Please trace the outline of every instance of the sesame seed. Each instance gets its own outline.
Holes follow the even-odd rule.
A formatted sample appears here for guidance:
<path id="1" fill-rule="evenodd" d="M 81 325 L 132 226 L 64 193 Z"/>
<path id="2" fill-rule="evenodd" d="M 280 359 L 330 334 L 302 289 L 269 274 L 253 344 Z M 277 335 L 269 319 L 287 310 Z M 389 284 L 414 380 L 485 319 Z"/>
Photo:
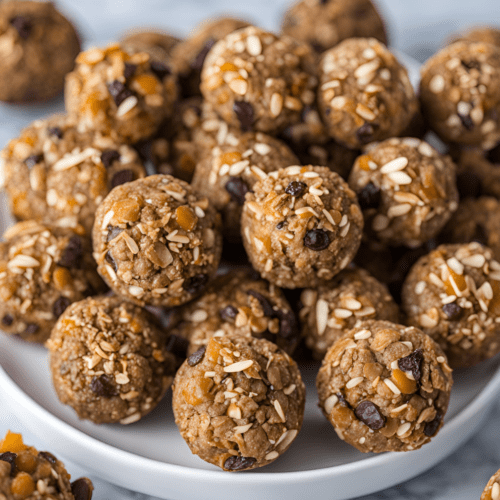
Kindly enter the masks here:
<path id="1" fill-rule="evenodd" d="M 124 385 L 130 382 L 130 380 L 127 375 L 122 373 L 118 373 L 115 377 L 115 380 L 117 384 Z"/>
<path id="2" fill-rule="evenodd" d="M 412 178 L 406 173 L 402 171 L 393 171 L 395 172 L 390 172 L 387 176 L 391 181 L 398 185 L 407 185 L 412 183 Z"/>
<path id="3" fill-rule="evenodd" d="M 378 59 L 376 59 L 359 66 L 354 72 L 354 77 L 357 79 L 366 77 L 372 73 L 374 73 L 379 67 L 380 63 Z"/>
<path id="4" fill-rule="evenodd" d="M 441 301 L 443 305 L 452 303 L 453 302 L 458 299 L 457 298 L 455 295 L 447 295 L 441 299 Z"/>
<path id="5" fill-rule="evenodd" d="M 325 209 L 323 209 L 322 212 L 330 223 L 331 224 L 334 226 L 335 226 L 335 222 L 331 214 Z"/>
<path id="6" fill-rule="evenodd" d="M 8 268 L 10 269 L 14 267 L 25 268 L 34 268 L 40 266 L 40 262 L 36 259 L 30 256 L 22 254 L 18 254 L 12 259 L 8 263 Z"/>
<path id="7" fill-rule="evenodd" d="M 138 104 L 138 100 L 137 97 L 132 95 L 128 97 L 121 103 L 116 112 L 116 117 L 120 117 L 125 115 L 126 114 L 131 110 Z"/>
<path id="8" fill-rule="evenodd" d="M 138 412 L 131 415 L 120 420 L 120 423 L 124 425 L 130 424 L 136 422 L 141 419 L 141 414 Z"/>
<path id="9" fill-rule="evenodd" d="M 308 171 L 303 174 L 303 176 L 306 178 L 314 178 L 319 177 L 319 174 L 313 171 Z"/>
<path id="10" fill-rule="evenodd" d="M 352 311 L 347 309 L 341 308 L 338 308 L 334 309 L 334 316 L 340 319 L 345 319 L 351 317 L 353 313 L 352 312 Z"/>
<path id="11" fill-rule="evenodd" d="M 295 384 L 291 384 L 291 385 L 284 389 L 283 391 L 285 395 L 289 395 L 293 393 L 296 388 L 296 386 Z"/>
<path id="12" fill-rule="evenodd" d="M 319 299 L 316 304 L 316 319 L 318 335 L 323 335 L 326 329 L 328 318 L 328 304 L 324 299 Z"/>
<path id="13" fill-rule="evenodd" d="M 476 268 L 480 268 L 484 265 L 486 260 L 483 254 L 476 254 L 474 255 L 468 256 L 461 258 L 462 265 L 463 264 L 472 267 Z"/>
<path id="14" fill-rule="evenodd" d="M 424 291 L 426 287 L 426 285 L 425 281 L 419 281 L 416 285 L 414 290 L 416 295 L 421 295 Z"/>
<path id="15" fill-rule="evenodd" d="M 344 305 L 347 309 L 352 310 L 358 310 L 362 308 L 362 304 L 357 300 L 352 298 L 346 298 L 348 299 L 344 300 Z"/>
<path id="16" fill-rule="evenodd" d="M 376 114 L 369 108 L 363 104 L 359 103 L 356 108 L 356 113 L 362 118 L 368 121 L 372 121 L 376 118 Z"/>
<path id="17" fill-rule="evenodd" d="M 341 222 L 340 220 L 339 227 L 343 228 L 341 227 L 343 227 L 347 224 L 348 220 L 348 216 L 344 214 L 342 217 Z"/>
<path id="18" fill-rule="evenodd" d="M 256 143 L 253 147 L 255 151 L 259 154 L 263 156 L 269 154 L 271 151 L 271 147 L 268 145 L 264 143 Z"/>
<path id="19" fill-rule="evenodd" d="M 434 273 L 429 273 L 428 277 L 430 282 L 434 284 L 436 286 L 442 288 L 444 288 L 444 284 L 442 280 Z"/>
<path id="20" fill-rule="evenodd" d="M 276 459 L 279 455 L 280 454 L 276 451 L 271 451 L 273 452 L 268 453 L 265 457 L 266 460 L 272 460 Z"/>
<path id="21" fill-rule="evenodd" d="M 244 160 L 237 162 L 230 166 L 229 173 L 232 176 L 237 176 L 241 174 L 249 164 L 250 162 L 247 160 Z"/>
<path id="22" fill-rule="evenodd" d="M 443 363 L 447 361 L 446 360 L 443 356 L 439 356 L 436 358 L 439 363 Z"/>
<path id="23" fill-rule="evenodd" d="M 249 54 L 253 56 L 257 56 L 261 54 L 262 50 L 262 45 L 260 40 L 257 36 L 253 35 L 252 35 L 247 38 L 246 43 L 247 50 Z"/>
<path id="24" fill-rule="evenodd" d="M 349 389 L 353 388 L 357 386 L 363 382 L 364 378 L 365 377 L 357 377 L 353 378 L 346 383 L 346 388 Z"/>
<path id="25" fill-rule="evenodd" d="M 301 166 L 292 166 L 287 168 L 286 168 L 285 172 L 287 176 L 299 175 L 302 168 Z"/>
<path id="26" fill-rule="evenodd" d="M 432 92 L 436 94 L 440 93 L 444 90 L 445 86 L 445 81 L 442 75 L 436 75 L 430 80 L 429 84 L 429 88 Z"/>
<path id="27" fill-rule="evenodd" d="M 270 105 L 270 111 L 272 116 L 275 117 L 279 116 L 283 108 L 283 98 L 280 94 L 276 93 L 275 93 L 271 96 Z"/>
<path id="28" fill-rule="evenodd" d="M 491 490 L 491 500 L 500 500 L 500 484 L 497 482 L 495 482 L 492 487 Z"/>
<path id="29" fill-rule="evenodd" d="M 493 290 L 490 283 L 486 281 L 483 284 L 477 291 L 477 294 L 481 294 L 485 299 L 490 300 L 493 298 Z"/>
<path id="30" fill-rule="evenodd" d="M 446 261 L 446 262 L 449 268 L 453 270 L 456 274 L 461 275 L 463 275 L 464 270 L 464 266 L 454 257 L 450 258 Z"/>
<path id="31" fill-rule="evenodd" d="M 360 331 L 353 335 L 356 340 L 361 340 L 370 338 L 371 337 L 371 333 L 370 331 L 365 329 Z"/>
<path id="32" fill-rule="evenodd" d="M 391 391 L 396 395 L 400 395 L 401 393 L 401 392 L 395 384 L 389 379 L 384 379 L 384 382 Z"/>
<path id="33" fill-rule="evenodd" d="M 225 367 L 224 368 L 224 372 L 229 373 L 233 373 L 243 371 L 247 369 L 254 364 L 253 360 L 244 360 L 229 365 Z"/>
<path id="34" fill-rule="evenodd" d="M 263 170 L 256 166 L 252 166 L 250 170 L 251 170 L 251 172 L 262 180 L 266 179 L 268 177 L 267 175 Z"/>
<path id="35" fill-rule="evenodd" d="M 235 426 L 234 429 L 234 434 L 242 434 L 246 432 L 251 428 L 253 424 L 251 423 L 248 424 L 240 426 Z"/>
<path id="36" fill-rule="evenodd" d="M 397 436 L 401 436 L 400 437 L 407 433 L 411 428 L 411 423 L 407 422 L 406 422 L 399 427 L 397 431 Z"/>
<path id="37" fill-rule="evenodd" d="M 366 440 L 366 439 L 365 437 L 361 437 L 358 442 L 360 443 L 358 444 L 364 444 Z"/>
<path id="38" fill-rule="evenodd" d="M 210 378 L 215 376 L 216 374 L 216 372 L 214 371 L 206 371 L 204 375 L 205 378 Z"/>
<path id="39" fill-rule="evenodd" d="M 421 141 L 418 147 L 418 152 L 424 156 L 429 157 L 433 157 L 435 153 L 435 152 L 431 146 L 428 143 Z"/>
<path id="40" fill-rule="evenodd" d="M 422 327 L 429 328 L 435 327 L 438 323 L 438 320 L 430 317 L 426 314 L 422 314 L 419 318 L 419 323 Z"/>
<path id="41" fill-rule="evenodd" d="M 132 285 L 133 286 L 130 286 L 128 290 L 131 295 L 139 298 L 143 296 L 145 292 L 144 291 L 141 287 Z"/>
<path id="42" fill-rule="evenodd" d="M 408 407 L 408 404 L 404 404 L 400 406 L 392 410 L 391 409 L 391 413 L 398 413 L 404 410 Z"/>
<path id="43" fill-rule="evenodd" d="M 388 208 L 387 215 L 389 218 L 393 218 L 405 215 L 411 211 L 413 205 L 406 203 L 403 204 L 395 205 Z"/>
<path id="44" fill-rule="evenodd" d="M 285 421 L 286 423 L 286 418 L 283 410 L 278 400 L 274 400 L 274 402 L 273 403 L 276 410 L 276 411 L 284 423 Z"/>
<path id="45" fill-rule="evenodd" d="M 196 322 L 196 323 L 204 321 L 208 318 L 208 312 L 202 309 L 197 309 L 199 310 L 196 310 L 191 314 L 190 319 L 192 322 Z"/>
<path id="46" fill-rule="evenodd" d="M 340 234 L 341 237 L 345 237 L 348 233 L 350 228 L 350 223 L 349 223 L 341 229 Z"/>
<path id="47" fill-rule="evenodd" d="M 386 174 L 403 170 L 408 164 L 408 158 L 404 157 L 399 157 L 383 165 L 380 169 L 381 173 Z"/>
<path id="48" fill-rule="evenodd" d="M 382 231 L 386 229 L 389 225 L 389 218 L 382 214 L 377 214 L 374 218 L 372 222 L 372 227 L 374 231 Z"/>

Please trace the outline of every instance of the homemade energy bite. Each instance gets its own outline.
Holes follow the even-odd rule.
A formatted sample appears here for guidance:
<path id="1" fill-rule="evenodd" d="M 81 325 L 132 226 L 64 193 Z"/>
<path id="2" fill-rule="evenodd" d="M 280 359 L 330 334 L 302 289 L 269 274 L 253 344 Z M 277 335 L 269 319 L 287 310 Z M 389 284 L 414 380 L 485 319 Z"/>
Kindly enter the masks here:
<path id="1" fill-rule="evenodd" d="M 305 388 L 296 363 L 284 352 L 271 342 L 244 335 L 232 335 L 217 338 L 211 338 L 208 343 L 190 356 L 177 372 L 173 387 L 173 408 L 177 426 L 193 453 L 226 471 L 235 471 L 256 468 L 269 464 L 285 452 L 298 434 L 303 420 L 305 401 Z"/>
<path id="2" fill-rule="evenodd" d="M 141 308 L 115 296 L 90 298 L 71 305 L 59 319 L 47 343 L 50 354 L 50 364 L 54 388 L 61 402 L 72 407 L 80 419 L 88 419 L 95 423 L 113 423 L 132 424 L 154 409 L 172 383 L 175 367 L 175 357 L 165 349 L 166 336 L 155 324 L 152 316 Z"/>
<path id="3" fill-rule="evenodd" d="M 1 154 L 3 187 L 8 195 L 10 207 L 14 215 L 20 219 L 31 219 L 49 221 L 57 225 L 73 228 L 88 234 L 91 232 L 96 209 L 111 189 L 116 186 L 145 176 L 145 170 L 135 150 L 107 136 L 92 132 L 80 132 L 77 122 L 62 115 L 55 115 L 49 118 L 35 121 L 21 132 L 20 136 L 10 141 Z"/>
<path id="4" fill-rule="evenodd" d="M 253 266 L 265 279 L 284 288 L 316 287 L 329 281 L 352 261 L 361 241 L 363 218 L 355 194 L 341 177 L 326 167 L 293 166 L 270 173 L 265 179 L 255 184 L 252 192 L 247 193 L 241 221 L 243 241 L 248 256 Z"/>
<path id="5" fill-rule="evenodd" d="M 500 47 L 500 29 L 494 27 L 488 26 L 478 26 L 459 34 L 455 34 L 453 38 L 452 42 L 460 41 L 469 42 L 477 42 L 488 43 Z"/>
<path id="6" fill-rule="evenodd" d="M 317 359 L 323 359 L 330 346 L 344 334 L 355 326 L 361 321 L 372 319 L 385 320 L 397 323 L 399 319 L 399 309 L 385 286 L 363 269 L 355 267 L 340 272 L 331 282 L 316 289 L 307 288 L 302 292 L 300 300 L 304 307 L 300 310 L 300 320 L 302 327 L 302 334 L 308 347 L 313 351 L 313 356 Z"/>
<path id="7" fill-rule="evenodd" d="M 217 277 L 200 298 L 184 306 L 180 313 L 180 322 L 170 333 L 189 340 L 188 355 L 207 345 L 211 337 L 221 337 L 232 334 L 249 335 L 259 338 L 265 338 L 275 343 L 288 354 L 292 354 L 300 340 L 298 325 L 293 311 L 279 288 L 255 276 L 255 273 L 248 270 L 239 270 Z"/>
<path id="8" fill-rule="evenodd" d="M 63 91 L 65 75 L 73 69 L 76 57 L 80 50 L 80 41 L 73 25 L 57 10 L 52 2 L 26 1 L 2 1 L 0 7 L 0 100 L 11 102 L 43 101 L 51 98 Z"/>
<path id="9" fill-rule="evenodd" d="M 482 493 L 480 500 L 500 500 L 500 469 L 491 477 Z"/>
<path id="10" fill-rule="evenodd" d="M 238 127 L 243 131 L 255 130 L 270 133 L 277 133 L 289 125 L 300 121 L 301 113 L 306 105 L 310 105 L 314 102 L 317 83 L 315 58 L 309 46 L 286 36 L 279 37 L 255 27 L 250 26 L 228 35 L 213 46 L 206 57 L 201 77 L 201 91 L 204 97 L 227 123 Z"/>
<path id="11" fill-rule="evenodd" d="M 57 319 L 71 303 L 105 290 L 105 286 L 96 271 L 96 265 L 92 258 L 90 240 L 77 234 L 70 229 L 40 224 L 34 221 L 21 222 L 5 231 L 3 235 L 4 242 L 0 243 L 0 329 L 9 334 L 16 334 L 25 340 L 43 343 L 48 337 Z"/>
<path id="12" fill-rule="evenodd" d="M 500 47 L 485 43 L 457 42 L 444 48 L 427 61 L 421 70 L 420 97 L 422 111 L 429 126 L 443 141 L 479 146 L 485 150 L 493 149 L 500 141 L 500 128 L 498 118 L 500 110 Z"/>
<path id="13" fill-rule="evenodd" d="M 221 213 L 223 222 L 223 232 L 229 240 L 239 242 L 241 237 L 240 219 L 246 193 L 252 190 L 255 183 L 260 180 L 265 178 L 268 173 L 291 165 L 295 165 L 299 163 L 297 158 L 284 142 L 262 133 L 249 132 L 242 134 L 238 132 L 235 136 L 235 141 L 228 144 L 215 147 L 197 164 L 191 185 L 196 192 L 207 197 L 215 208 Z"/>
<path id="14" fill-rule="evenodd" d="M 340 438 L 363 452 L 407 451 L 416 450 L 431 440 L 442 426 L 444 416 L 447 410 L 452 384 L 451 370 L 439 345 L 417 328 L 400 325 L 385 321 L 366 321 L 347 333 L 333 344 L 327 353 L 317 377 L 317 385 L 320 407 Z"/>
<path id="15" fill-rule="evenodd" d="M 410 123 L 418 109 L 417 100 L 406 70 L 383 44 L 373 38 L 353 38 L 343 42 L 323 54 L 320 65 L 320 85 L 318 91 L 318 104 L 328 132 L 334 139 L 350 148 L 359 148 L 370 142 L 383 140 L 400 134 Z"/>
<path id="16" fill-rule="evenodd" d="M 162 62 L 153 60 L 147 52 L 129 54 L 115 44 L 104 48 L 93 48 L 79 54 L 76 60 L 77 64 L 75 70 L 66 76 L 65 101 L 67 113 L 78 119 L 80 129 L 93 130 L 114 136 L 127 143 L 133 143 L 151 136 L 157 129 L 161 122 L 172 114 L 174 102 L 177 98 L 177 89 L 176 78 L 171 69 Z"/>
<path id="17" fill-rule="evenodd" d="M 6 435 L 0 442 L 0 494 L 2 499 L 9 500 L 39 499 L 44 500 L 91 500 L 93 492 L 93 484 L 89 479 L 84 477 L 70 482 L 71 477 L 63 463 L 56 458 L 53 454 L 46 451 L 39 451 L 33 447 L 24 444 L 22 435 L 7 431 Z"/>
<path id="18" fill-rule="evenodd" d="M 387 38 L 383 21 L 371 0 L 301 0 L 290 7 L 284 15 L 282 30 L 285 34 L 309 44 L 319 53 L 324 51 L 338 44 L 344 39 L 358 37 L 372 37 L 387 45 Z"/>
<path id="19" fill-rule="evenodd" d="M 500 263 L 495 260 L 492 250 L 476 242 L 467 244 L 458 244 L 442 245 L 417 261 L 406 278 L 402 292 L 403 308 L 409 323 L 417 326 L 437 341 L 447 354 L 450 364 L 454 369 L 474 365 L 497 354 L 500 350 Z"/>
<path id="20" fill-rule="evenodd" d="M 393 245 L 404 245 L 410 247 L 417 247 L 436 236 L 449 219 L 458 206 L 458 195 L 455 179 L 455 165 L 449 158 L 440 154 L 427 143 L 415 138 L 392 138 L 381 143 L 372 145 L 365 150 L 365 154 L 357 158 L 349 177 L 349 185 L 357 193 L 359 202 L 365 216 L 366 232 L 380 241 Z"/>
<path id="21" fill-rule="evenodd" d="M 178 38 L 161 30 L 150 28 L 134 28 L 122 36 L 120 40 L 120 44 L 125 51 L 133 53 L 138 52 L 145 52 L 149 53 L 152 59 L 159 61 L 169 60 L 172 54 L 174 47 L 182 41 Z"/>
<path id="22" fill-rule="evenodd" d="M 155 175 L 119 186 L 111 191 L 97 210 L 93 233 L 94 256 L 98 264 L 98 272 L 116 293 L 135 303 L 169 307 L 183 304 L 200 294 L 217 269 L 222 249 L 222 238 L 220 232 L 220 217 L 206 198 L 196 195 L 188 184 L 181 180 L 165 175 Z"/>

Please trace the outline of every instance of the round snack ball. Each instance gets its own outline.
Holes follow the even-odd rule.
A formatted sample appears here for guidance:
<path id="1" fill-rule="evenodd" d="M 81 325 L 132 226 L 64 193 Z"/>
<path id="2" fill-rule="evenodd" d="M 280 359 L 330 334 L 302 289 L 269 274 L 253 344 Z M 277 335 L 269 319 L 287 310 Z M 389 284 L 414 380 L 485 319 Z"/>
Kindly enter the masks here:
<path id="1" fill-rule="evenodd" d="M 0 243 L 0 329 L 9 334 L 16 334 L 27 341 L 43 343 L 48 337 L 57 319 L 71 303 L 81 300 L 87 296 L 102 292 L 106 289 L 96 270 L 96 265 L 92 257 L 90 240 L 74 232 L 70 229 L 40 224 L 34 221 L 21 222 L 10 228 L 3 235 L 4 242 Z"/>
<path id="2" fill-rule="evenodd" d="M 484 43 L 457 42 L 444 48 L 427 61 L 421 70 L 420 99 L 424 116 L 430 128 L 444 141 L 478 146 L 487 150 L 491 149 L 500 142 L 500 128 L 498 117 L 500 110 L 500 47 Z"/>
<path id="3" fill-rule="evenodd" d="M 460 202 L 458 209 L 445 227 L 439 238 L 445 243 L 468 243 L 474 241 L 488 247 L 493 251 L 493 255 L 495 259 L 500 261 L 500 200 L 490 197 L 481 197 L 476 199 L 468 198 Z"/>
<path id="4" fill-rule="evenodd" d="M 108 297 L 101 296 L 84 300 L 71 305 L 58 320 L 47 343 L 49 350 L 53 385 L 61 402 L 72 407 L 80 419 L 88 419 L 95 423 L 113 423 L 130 424 L 137 421 L 155 408 L 173 381 L 175 362 L 174 356 L 165 349 L 165 336 L 155 324 L 152 316 L 141 308 L 116 296 Z"/>
<path id="5" fill-rule="evenodd" d="M 243 242 L 252 266 L 267 280 L 283 288 L 315 287 L 326 283 L 351 262 L 360 244 L 363 226 L 363 218 L 355 194 L 341 177 L 326 167 L 293 166 L 270 173 L 265 179 L 255 184 L 252 192 L 247 193 L 241 220 Z"/>
<path id="6" fill-rule="evenodd" d="M 449 219 L 458 206 L 458 195 L 455 179 L 455 166 L 449 158 L 440 154 L 427 143 L 416 138 L 393 138 L 380 143 L 372 145 L 365 150 L 365 154 L 357 158 L 349 177 L 349 185 L 356 193 L 365 218 L 367 232 L 378 240 L 393 245 L 404 245 L 410 247 L 417 247 L 436 236 Z"/>
<path id="7" fill-rule="evenodd" d="M 161 61 L 166 58 L 171 58 L 174 47 L 180 43 L 180 39 L 168 33 L 161 30 L 146 28 L 134 28 L 123 35 L 120 39 L 120 44 L 125 51 L 134 53 L 139 52 L 146 52 L 150 54 L 152 58 Z"/>
<path id="8" fill-rule="evenodd" d="M 222 247 L 222 238 L 220 232 L 220 217 L 206 198 L 196 195 L 187 183 L 168 175 L 155 175 L 119 186 L 111 191 L 97 210 L 93 233 L 94 256 L 98 264 L 98 271 L 114 292 L 137 304 L 170 307 L 180 305 L 198 296 L 215 273 L 219 263 Z"/>
<path id="9" fill-rule="evenodd" d="M 292 355 L 300 340 L 300 334 L 294 313 L 280 289 L 264 280 L 256 278 L 255 273 L 246 269 L 231 272 L 226 275 L 217 277 L 200 298 L 184 306 L 180 312 L 180 322 L 170 333 L 189 340 L 188 354 L 192 354 L 201 347 L 206 345 L 213 336 L 220 337 L 232 334 L 249 335 L 259 338 L 265 338 L 272 341 L 287 353 Z"/>
<path id="10" fill-rule="evenodd" d="M 250 26 L 228 35 L 213 46 L 206 57 L 201 76 L 201 91 L 204 97 L 227 123 L 238 127 L 243 131 L 255 130 L 270 133 L 278 133 L 288 125 L 299 122 L 304 106 L 313 104 L 317 84 L 315 58 L 309 46 L 286 36 L 280 37 L 255 27 Z"/>
<path id="11" fill-rule="evenodd" d="M 406 70 L 383 44 L 373 38 L 355 38 L 346 40 L 323 54 L 320 65 L 320 85 L 318 91 L 318 103 L 328 132 L 334 139 L 350 148 L 359 148 L 370 142 L 383 140 L 400 134 L 407 127 L 418 110 L 417 100 Z"/>
<path id="12" fill-rule="evenodd" d="M 177 426 L 193 453 L 226 471 L 236 471 L 255 468 L 269 464 L 286 451 L 297 435 L 302 425 L 305 403 L 305 387 L 296 363 L 284 352 L 271 342 L 244 335 L 232 335 L 210 339 L 207 346 L 202 347 L 188 358 L 177 372 L 173 387 L 173 409 Z"/>
<path id="13" fill-rule="evenodd" d="M 0 45 L 2 49 L 2 56 L 0 66 L 0 101 L 19 102 L 43 101 L 54 97 L 63 90 L 65 75 L 73 69 L 76 57 L 80 50 L 80 41 L 73 25 L 57 10 L 52 2 L 26 1 L 0 1 Z"/>
<path id="14" fill-rule="evenodd" d="M 452 384 L 451 370 L 439 345 L 417 328 L 404 326 L 386 321 L 370 321 L 362 323 L 347 333 L 332 345 L 326 355 L 317 377 L 317 385 L 320 407 L 340 438 L 363 452 L 408 451 L 415 450 L 427 443 L 435 436 L 443 424 L 443 418 L 447 410 Z"/>
<path id="15" fill-rule="evenodd" d="M 70 227 L 90 233 L 92 229 L 96 209 L 111 189 L 123 183 L 144 177 L 145 170 L 135 150 L 130 147 L 98 133 L 88 132 L 80 132 L 77 122 L 62 115 L 55 115 L 47 119 L 35 121 L 21 132 L 20 136 L 10 141 L 2 152 L 3 166 L 3 186 L 8 195 L 11 209 L 14 215 L 20 219 L 30 219 L 51 221 L 55 224 Z"/>
<path id="16" fill-rule="evenodd" d="M 179 74 L 182 92 L 185 97 L 196 96 L 200 95 L 200 76 L 206 56 L 215 43 L 234 31 L 247 27 L 249 23 L 238 19 L 227 17 L 211 20 L 207 20 L 197 26 L 191 35 L 176 46 L 172 53 L 174 59 L 175 67 Z"/>
<path id="17" fill-rule="evenodd" d="M 385 320 L 397 323 L 399 319 L 399 309 L 385 286 L 363 269 L 355 267 L 341 271 L 331 282 L 316 289 L 306 288 L 301 295 L 301 301 L 304 307 L 300 310 L 300 320 L 302 327 L 302 334 L 305 338 L 306 345 L 311 349 L 315 358 L 319 360 L 323 359 L 327 351 L 333 343 L 349 330 L 353 328 L 361 321 L 372 319 Z"/>
<path id="18" fill-rule="evenodd" d="M 411 270 L 404 283 L 402 294 L 402 305 L 409 323 L 419 327 L 438 342 L 446 353 L 453 368 L 468 367 L 490 358 L 500 351 L 500 325 L 496 320 L 500 313 L 500 263 L 494 259 L 492 250 L 475 242 L 467 244 L 458 244 L 442 245 L 417 261 Z"/>
<path id="19" fill-rule="evenodd" d="M 301 0 L 290 7 L 284 15 L 281 31 L 285 34 L 309 44 L 319 53 L 323 52 L 348 38 L 361 37 L 359 38 L 372 37 L 387 45 L 387 38 L 383 21 L 371 0 Z"/>
<path id="20" fill-rule="evenodd" d="M 22 435 L 8 431 L 0 443 L 0 494 L 2 499 L 7 500 L 31 499 L 52 500 L 91 500 L 94 488 L 90 479 L 83 477 L 70 483 L 71 476 L 66 470 L 65 465 L 51 453 L 46 451 L 39 451 L 33 447 L 24 444 Z"/>
<path id="21" fill-rule="evenodd" d="M 252 190 L 255 183 L 261 179 L 265 179 L 267 173 L 292 165 L 296 165 L 300 162 L 286 144 L 279 140 L 259 132 L 242 133 L 235 134 L 235 141 L 228 144 L 216 147 L 197 164 L 191 184 L 194 190 L 203 196 L 207 197 L 215 208 L 221 213 L 223 221 L 223 232 L 228 240 L 238 242 L 241 238 L 240 219 L 246 193 Z"/>
<path id="22" fill-rule="evenodd" d="M 500 499 L 500 470 L 499 470 L 491 477 L 482 493 L 480 500 L 496 500 Z"/>
<path id="23" fill-rule="evenodd" d="M 127 143 L 134 143 L 150 136 L 156 131 L 163 119 L 171 116 L 177 96 L 176 77 L 168 66 L 162 62 L 153 60 L 149 54 L 145 52 L 130 54 L 122 50 L 119 45 L 110 45 L 104 49 L 93 48 L 79 54 L 76 60 L 77 65 L 74 71 L 66 76 L 65 101 L 67 112 L 78 119 L 80 129 L 94 130 L 114 136 Z"/>
<path id="24" fill-rule="evenodd" d="M 500 29 L 490 26 L 478 26 L 459 34 L 455 34 L 452 38 L 452 43 L 457 41 L 472 42 L 477 42 L 488 43 L 500 47 Z"/>

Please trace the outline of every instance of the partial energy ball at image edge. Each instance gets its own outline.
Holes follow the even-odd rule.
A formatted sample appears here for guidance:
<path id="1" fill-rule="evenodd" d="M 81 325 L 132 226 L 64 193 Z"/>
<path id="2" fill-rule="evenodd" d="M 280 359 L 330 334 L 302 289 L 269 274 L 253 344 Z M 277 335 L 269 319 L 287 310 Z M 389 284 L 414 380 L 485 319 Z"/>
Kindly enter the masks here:
<path id="1" fill-rule="evenodd" d="M 498 470 L 490 479 L 481 495 L 480 500 L 500 500 L 500 470 Z"/>

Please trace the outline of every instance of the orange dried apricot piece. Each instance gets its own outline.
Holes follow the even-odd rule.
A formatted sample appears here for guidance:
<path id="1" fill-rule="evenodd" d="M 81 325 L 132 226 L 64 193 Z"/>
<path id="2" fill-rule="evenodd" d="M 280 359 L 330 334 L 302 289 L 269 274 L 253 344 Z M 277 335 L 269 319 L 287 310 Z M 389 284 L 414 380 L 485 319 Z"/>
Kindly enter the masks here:
<path id="1" fill-rule="evenodd" d="M 25 498 L 32 494 L 35 489 L 35 485 L 34 481 L 29 474 L 25 472 L 21 472 L 12 480 L 11 487 L 11 493 L 21 498 Z"/>
<path id="2" fill-rule="evenodd" d="M 221 71 L 233 71 L 237 72 L 238 71 L 238 67 L 232 63 L 228 62 L 226 62 L 220 67 Z"/>
<path id="3" fill-rule="evenodd" d="M 57 290 L 62 290 L 73 283 L 72 277 L 70 271 L 66 268 L 61 267 L 57 267 L 54 271 L 53 276 L 53 281 L 55 286 Z"/>
<path id="4" fill-rule="evenodd" d="M 114 219 L 120 222 L 135 222 L 139 217 L 141 207 L 137 200 L 131 199 L 124 199 L 114 203 L 112 209 L 114 212 Z"/>
<path id="5" fill-rule="evenodd" d="M 21 434 L 13 433 L 9 430 L 4 438 L 0 443 L 0 453 L 8 452 L 17 453 L 24 450 L 28 448 L 23 442 L 22 436 Z"/>
<path id="6" fill-rule="evenodd" d="M 37 465 L 37 458 L 29 451 L 26 450 L 19 453 L 16 459 L 16 465 L 19 470 L 24 472 L 31 473 L 36 469 Z"/>
<path id="7" fill-rule="evenodd" d="M 157 78 L 151 75 L 142 74 L 134 78 L 133 81 L 134 86 L 138 87 L 139 90 L 142 94 L 147 95 L 156 93 L 159 86 L 159 82 L 158 82 Z"/>
<path id="8" fill-rule="evenodd" d="M 205 357 L 209 360 L 214 363 L 216 363 L 220 353 L 221 347 L 220 343 L 216 340 L 213 338 L 211 338 L 207 346 L 205 354 Z"/>
<path id="9" fill-rule="evenodd" d="M 371 170 L 369 164 L 371 160 L 371 157 L 368 155 L 363 155 L 358 158 L 358 164 L 361 169 L 365 171 L 369 171 Z"/>
<path id="10" fill-rule="evenodd" d="M 194 377 L 187 380 L 182 391 L 182 394 L 186 403 L 195 406 L 207 401 L 213 399 L 213 395 L 209 392 L 213 384 L 212 379 L 202 376 L 197 376 L 199 377 Z"/>
<path id="11" fill-rule="evenodd" d="M 345 429 L 349 427 L 354 419 L 354 413 L 349 408 L 338 405 L 333 408 L 333 409 L 330 415 L 333 421 L 335 426 L 341 429 Z"/>
<path id="12" fill-rule="evenodd" d="M 240 152 L 236 151 L 231 151 L 233 152 L 227 152 L 221 155 L 220 158 L 220 165 L 222 165 L 226 164 L 231 165 L 238 162 L 242 160 L 242 156 Z"/>
<path id="13" fill-rule="evenodd" d="M 447 267 L 450 277 L 444 282 L 445 286 L 445 290 L 448 295 L 458 295 L 454 285 L 452 284 L 452 280 L 460 292 L 464 292 L 467 288 L 467 284 L 463 275 L 460 275 L 455 272 L 448 266 Z"/>
<path id="14" fill-rule="evenodd" d="M 395 368 L 392 372 L 392 378 L 395 384 L 400 391 L 404 394 L 412 394 L 416 392 L 417 388 L 417 384 L 415 380 L 409 379 L 403 371 Z"/>
<path id="15" fill-rule="evenodd" d="M 195 228 L 198 221 L 198 218 L 192 209 L 186 205 L 182 205 L 176 209 L 176 219 L 179 226 L 186 231 L 191 231 Z"/>

